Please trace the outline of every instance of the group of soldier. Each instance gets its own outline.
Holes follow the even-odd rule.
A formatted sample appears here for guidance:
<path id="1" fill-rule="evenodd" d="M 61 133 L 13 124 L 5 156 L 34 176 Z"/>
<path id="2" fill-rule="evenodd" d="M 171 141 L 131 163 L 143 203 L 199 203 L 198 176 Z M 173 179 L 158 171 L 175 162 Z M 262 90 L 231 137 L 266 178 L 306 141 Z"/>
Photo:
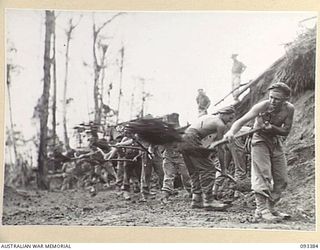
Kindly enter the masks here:
<path id="1" fill-rule="evenodd" d="M 89 179 L 102 180 L 108 185 L 110 178 L 114 180 L 115 185 L 122 193 L 124 199 L 130 200 L 132 193 L 140 193 L 140 202 L 147 202 L 152 193 L 151 187 L 153 171 L 157 176 L 157 186 L 161 191 L 161 197 L 159 202 L 166 204 L 173 198 L 176 192 L 174 184 L 177 176 L 181 178 L 186 198 L 191 200 L 190 208 L 218 211 L 224 211 L 231 205 L 218 198 L 217 194 L 221 179 L 229 177 L 236 182 L 240 180 L 246 171 L 244 156 L 246 137 L 238 137 L 239 132 L 243 131 L 251 120 L 254 120 L 251 139 L 251 188 L 254 194 L 256 204 L 255 217 L 262 220 L 276 222 L 289 218 L 289 215 L 277 211 L 275 207 L 288 183 L 287 167 L 283 145 L 283 139 L 289 134 L 293 120 L 294 108 L 292 104 L 288 102 L 291 90 L 287 85 L 281 82 L 270 84 L 268 99 L 256 104 L 243 116 L 234 122 L 236 112 L 233 106 L 226 107 L 213 114 L 202 114 L 195 122 L 185 129 L 182 142 L 173 142 L 162 145 L 153 145 L 124 129 L 117 138 L 117 142 L 112 144 L 107 141 L 104 148 L 97 138 L 92 138 L 90 143 L 92 152 L 76 156 L 77 159 L 87 156 L 99 154 L 100 158 L 99 164 L 102 168 L 94 168 Z M 234 175 L 230 176 L 227 170 L 230 166 L 231 158 L 235 167 Z M 206 148 L 202 141 L 209 136 L 213 137 L 211 142 Z M 91 185 L 90 193 L 96 194 L 96 187 Z M 99 177 L 103 168 L 104 178 Z M 229 143 L 216 144 L 222 140 Z M 177 128 L 179 123 L 171 124 Z M 218 179 L 217 170 L 221 174 Z"/>

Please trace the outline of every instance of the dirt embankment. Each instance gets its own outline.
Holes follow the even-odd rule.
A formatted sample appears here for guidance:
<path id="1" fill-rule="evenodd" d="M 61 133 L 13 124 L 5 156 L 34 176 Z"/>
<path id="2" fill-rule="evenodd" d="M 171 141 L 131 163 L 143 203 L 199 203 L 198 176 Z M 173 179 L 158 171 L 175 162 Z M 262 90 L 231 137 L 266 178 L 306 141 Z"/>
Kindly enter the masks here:
<path id="1" fill-rule="evenodd" d="M 285 196 L 282 200 L 282 207 L 295 214 L 315 221 L 315 115 L 315 95 L 314 91 L 308 91 L 295 102 L 295 114 L 293 127 L 286 142 L 286 148 L 290 182 Z"/>

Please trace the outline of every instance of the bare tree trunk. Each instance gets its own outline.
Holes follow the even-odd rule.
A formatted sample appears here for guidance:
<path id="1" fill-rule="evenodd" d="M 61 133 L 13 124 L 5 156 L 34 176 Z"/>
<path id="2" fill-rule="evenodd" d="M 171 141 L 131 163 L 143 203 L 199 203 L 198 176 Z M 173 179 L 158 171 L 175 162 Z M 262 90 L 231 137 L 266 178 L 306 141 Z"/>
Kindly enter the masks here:
<path id="1" fill-rule="evenodd" d="M 50 91 L 50 74 L 51 62 L 50 57 L 51 43 L 51 39 L 53 32 L 53 24 L 55 20 L 54 11 L 46 11 L 45 32 L 45 38 L 44 61 L 44 78 L 43 91 L 41 99 L 40 116 L 40 140 L 38 158 L 38 173 L 37 180 L 38 188 L 43 189 L 47 189 L 46 175 L 47 173 L 47 153 L 48 131 L 48 115 L 49 111 L 48 106 Z"/>
<path id="2" fill-rule="evenodd" d="M 102 113 L 103 108 L 102 107 L 104 103 L 103 101 L 104 97 L 104 81 L 106 73 L 107 68 L 106 63 L 106 54 L 108 49 L 108 45 L 100 45 L 102 49 L 101 62 L 101 76 L 100 85 L 99 102 L 100 119 L 100 123 L 101 123 L 102 117 L 103 111 Z"/>
<path id="3" fill-rule="evenodd" d="M 72 37 L 72 33 L 79 23 L 81 19 L 81 15 L 80 18 L 77 24 L 73 24 L 73 20 L 71 17 L 69 20 L 69 26 L 67 30 L 65 31 L 67 36 L 67 41 L 65 57 L 66 62 L 65 63 L 65 72 L 63 90 L 62 111 L 62 115 L 63 133 L 64 145 L 66 150 L 70 150 L 70 143 L 68 134 L 67 119 L 67 92 L 68 86 L 69 66 L 69 56 L 70 44 Z"/>
<path id="4" fill-rule="evenodd" d="M 134 93 L 133 91 L 131 95 L 130 110 L 130 121 L 132 118 L 133 113 L 134 101 Z"/>
<path id="5" fill-rule="evenodd" d="M 52 25 L 53 35 L 53 55 L 52 59 L 53 73 L 53 95 L 52 114 L 52 135 L 53 147 L 57 146 L 56 145 L 56 108 L 57 90 L 57 82 L 56 63 L 56 39 L 55 24 L 55 20 Z"/>
<path id="6" fill-rule="evenodd" d="M 146 100 L 144 87 L 145 85 L 145 79 L 143 78 L 141 78 L 142 88 L 142 101 L 141 108 L 140 117 L 143 118 L 144 116 L 144 110 L 145 100 Z"/>
<path id="7" fill-rule="evenodd" d="M 14 125 L 13 118 L 11 95 L 11 89 L 10 91 L 11 83 L 11 72 L 12 66 L 11 64 L 7 64 L 7 86 L 8 100 L 9 106 L 10 126 L 10 130 L 9 134 L 11 138 L 14 154 L 14 161 L 10 160 L 11 166 L 10 164 L 10 168 L 14 171 L 11 172 L 15 173 L 15 175 L 20 177 L 20 180 L 17 180 L 18 182 L 21 181 L 21 185 L 25 186 L 25 182 L 24 182 L 22 165 L 20 160 L 18 157 L 17 149 L 17 145 L 15 135 Z M 11 156 L 11 151 L 10 153 L 10 158 Z M 17 183 L 13 183 L 11 184 L 15 184 Z"/>
<path id="8" fill-rule="evenodd" d="M 67 128 L 67 88 L 68 82 L 69 62 L 69 51 L 71 38 L 72 32 L 75 27 L 72 23 L 72 17 L 69 21 L 69 28 L 66 32 L 67 38 L 66 46 L 65 59 L 65 77 L 64 81 L 63 98 L 63 123 L 64 139 L 64 143 L 66 150 L 69 150 L 70 148 L 68 133 Z"/>
<path id="9" fill-rule="evenodd" d="M 102 112 L 101 108 L 102 106 L 100 94 L 101 94 L 101 90 L 99 87 L 99 82 L 101 71 L 103 67 L 103 63 L 101 60 L 99 63 L 97 56 L 97 50 L 98 36 L 101 31 L 105 26 L 109 24 L 117 17 L 123 14 L 124 13 L 118 13 L 106 21 L 98 28 L 97 28 L 94 19 L 93 22 L 93 42 L 92 47 L 93 51 L 94 71 L 94 85 L 93 89 L 94 105 L 94 122 L 98 124 L 102 123 L 101 122 L 101 112 Z"/>
<path id="10" fill-rule="evenodd" d="M 69 26 L 67 31 L 66 29 L 67 43 L 66 41 L 65 64 L 65 77 L 64 81 L 63 98 L 63 110 L 62 114 L 63 122 L 64 144 L 66 150 L 70 150 L 70 144 L 68 135 L 67 124 L 67 97 L 68 76 L 69 68 L 69 54 L 70 44 L 72 37 L 72 33 L 79 23 L 81 19 L 81 15 L 80 18 L 77 24 L 73 24 L 73 20 L 71 17 L 69 20 Z"/>
<path id="11" fill-rule="evenodd" d="M 122 91 L 122 78 L 123 68 L 124 52 L 124 48 L 123 45 L 120 51 L 121 58 L 120 65 L 120 74 L 119 89 L 118 102 L 117 113 L 116 120 L 116 124 L 118 124 L 120 112 L 121 101 Z"/>
<path id="12" fill-rule="evenodd" d="M 93 27 L 93 47 L 94 67 L 94 87 L 93 91 L 94 99 L 94 111 L 95 109 L 94 116 L 94 122 L 98 124 L 100 123 L 101 117 L 101 112 L 99 102 L 99 79 L 100 75 L 101 67 L 98 62 L 97 56 L 96 47 L 98 33 L 96 30 L 96 26 L 94 22 Z"/>
<path id="13" fill-rule="evenodd" d="M 14 125 L 12 113 L 11 95 L 10 87 L 11 85 L 11 67 L 13 67 L 9 64 L 7 64 L 7 90 L 8 96 L 9 110 L 10 122 L 11 130 L 10 135 L 11 133 L 11 138 L 13 146 L 14 154 L 15 159 L 14 162 L 17 163 L 17 150 L 15 138 L 14 131 Z"/>

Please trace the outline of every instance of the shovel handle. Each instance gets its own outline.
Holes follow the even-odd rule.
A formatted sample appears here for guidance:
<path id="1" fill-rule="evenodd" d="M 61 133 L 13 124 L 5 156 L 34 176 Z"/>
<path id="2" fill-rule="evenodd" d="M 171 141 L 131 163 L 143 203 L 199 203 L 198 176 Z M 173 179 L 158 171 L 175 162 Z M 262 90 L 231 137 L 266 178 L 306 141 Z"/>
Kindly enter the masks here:
<path id="1" fill-rule="evenodd" d="M 223 175 L 227 177 L 235 183 L 237 183 L 237 182 L 234 177 L 229 174 L 225 174 L 227 175 Z M 215 168 L 216 170 L 221 173 L 222 172 L 220 168 L 216 167 Z"/>
<path id="2" fill-rule="evenodd" d="M 264 128 L 254 128 L 256 129 L 251 129 L 251 130 L 240 134 L 235 136 L 236 139 L 241 137 L 250 135 L 263 129 Z M 222 145 L 229 142 L 227 139 L 224 139 L 220 140 L 211 145 L 209 148 L 210 149 L 214 150 L 215 147 Z"/>

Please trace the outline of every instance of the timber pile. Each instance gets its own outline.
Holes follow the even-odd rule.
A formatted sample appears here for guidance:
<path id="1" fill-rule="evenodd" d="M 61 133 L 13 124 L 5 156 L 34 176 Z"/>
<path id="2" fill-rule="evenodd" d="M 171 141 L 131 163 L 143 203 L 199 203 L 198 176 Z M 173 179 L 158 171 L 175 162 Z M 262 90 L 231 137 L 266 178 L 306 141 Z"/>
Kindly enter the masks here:
<path id="1" fill-rule="evenodd" d="M 182 140 L 181 134 L 175 129 L 173 125 L 166 123 L 159 119 L 142 119 L 133 121 L 126 123 L 125 127 L 125 131 L 134 134 L 138 134 L 139 138 L 154 145 L 161 145 L 174 142 L 178 142 Z"/>

